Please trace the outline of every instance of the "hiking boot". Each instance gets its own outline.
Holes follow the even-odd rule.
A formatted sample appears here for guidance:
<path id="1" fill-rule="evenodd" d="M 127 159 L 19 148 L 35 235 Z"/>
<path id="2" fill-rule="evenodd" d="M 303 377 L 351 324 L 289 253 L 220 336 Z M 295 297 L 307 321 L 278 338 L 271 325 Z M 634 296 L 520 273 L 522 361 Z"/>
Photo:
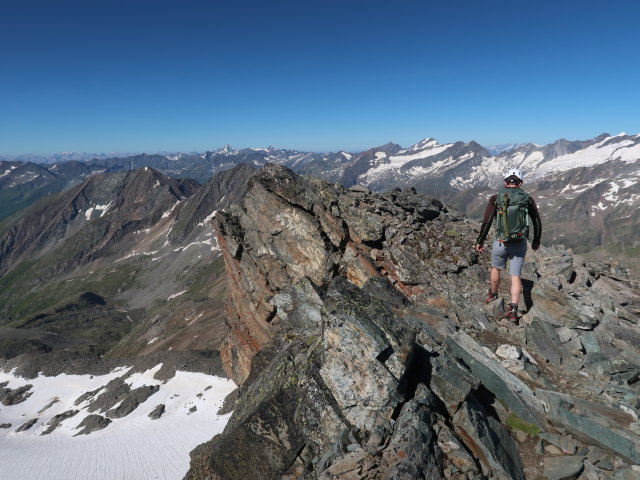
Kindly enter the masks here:
<path id="1" fill-rule="evenodd" d="M 495 292 L 496 293 L 489 291 L 485 300 L 487 304 L 490 303 L 498 298 L 498 294 L 499 293 Z"/>
<path id="2" fill-rule="evenodd" d="M 501 317 L 515 323 L 518 321 L 518 313 L 517 311 L 518 305 L 513 303 L 509 303 L 505 314 Z"/>

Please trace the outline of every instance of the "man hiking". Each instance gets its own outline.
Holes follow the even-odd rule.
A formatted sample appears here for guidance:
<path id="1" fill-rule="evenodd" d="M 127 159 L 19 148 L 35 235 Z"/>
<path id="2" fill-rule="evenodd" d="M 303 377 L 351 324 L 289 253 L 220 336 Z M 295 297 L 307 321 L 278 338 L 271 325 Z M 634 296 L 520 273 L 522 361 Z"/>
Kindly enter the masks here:
<path id="1" fill-rule="evenodd" d="M 503 317 L 516 323 L 518 319 L 518 304 L 522 290 L 521 273 L 527 249 L 528 223 L 527 216 L 531 218 L 534 230 L 531 248 L 536 251 L 540 245 L 542 230 L 541 220 L 535 201 L 519 187 L 523 181 L 523 176 L 519 169 L 511 169 L 506 174 L 504 179 L 505 185 L 499 192 L 491 196 L 486 207 L 480 233 L 476 241 L 475 250 L 481 254 L 484 250 L 483 245 L 495 217 L 496 220 L 496 239 L 492 245 L 491 260 L 490 288 L 486 300 L 487 304 L 498 298 L 498 288 L 500 280 L 500 272 L 506 268 L 507 258 L 510 264 L 511 288 L 510 292 L 511 300 Z"/>

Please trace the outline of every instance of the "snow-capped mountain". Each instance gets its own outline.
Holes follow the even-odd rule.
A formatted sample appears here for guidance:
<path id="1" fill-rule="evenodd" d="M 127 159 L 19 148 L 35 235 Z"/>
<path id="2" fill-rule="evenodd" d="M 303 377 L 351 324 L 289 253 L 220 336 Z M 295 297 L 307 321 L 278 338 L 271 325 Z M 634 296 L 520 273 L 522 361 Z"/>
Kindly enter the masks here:
<path id="1" fill-rule="evenodd" d="M 152 167 L 173 178 L 193 178 L 203 184 L 215 173 L 227 170 L 238 164 L 247 164 L 258 168 L 270 163 L 282 164 L 299 173 L 350 186 L 361 184 L 375 191 L 411 187 L 442 199 L 472 215 L 478 215 L 485 195 L 500 186 L 504 172 L 511 168 L 518 168 L 524 171 L 526 188 L 540 194 L 544 215 L 548 216 L 547 226 L 555 221 L 555 210 L 565 201 L 586 203 L 585 211 L 600 219 L 609 212 L 617 217 L 616 205 L 631 209 L 639 204 L 637 180 L 640 176 L 640 135 L 604 134 L 592 139 L 580 141 L 559 140 L 549 145 L 524 144 L 503 150 L 497 156 L 474 141 L 442 144 L 430 137 L 406 148 L 390 143 L 361 152 L 338 152 L 330 153 L 304 152 L 270 147 L 236 149 L 228 145 L 205 153 L 144 154 L 124 157 L 94 158 L 87 162 L 65 162 L 49 165 L 15 162 L 0 162 L 0 183 L 3 187 L 1 219 L 40 197 L 69 187 L 94 172 L 131 170 L 144 167 Z M 598 234 L 586 243 L 591 246 L 619 238 Z M 567 231 L 556 231 L 551 227 L 552 238 L 558 239 L 563 235 L 572 246 L 578 246 Z M 572 224 L 578 219 L 573 217 L 567 221 Z M 573 209 L 578 217 L 581 208 Z M 545 204 L 545 199 L 552 199 L 553 203 Z M 624 232 L 621 238 L 631 240 Z M 605 226 L 597 228 L 601 234 Z"/>
<path id="2" fill-rule="evenodd" d="M 522 145 L 523 144 L 511 143 L 507 143 L 503 144 L 499 144 L 487 146 L 485 147 L 491 154 L 496 156 L 506 151 L 511 150 L 518 147 Z"/>

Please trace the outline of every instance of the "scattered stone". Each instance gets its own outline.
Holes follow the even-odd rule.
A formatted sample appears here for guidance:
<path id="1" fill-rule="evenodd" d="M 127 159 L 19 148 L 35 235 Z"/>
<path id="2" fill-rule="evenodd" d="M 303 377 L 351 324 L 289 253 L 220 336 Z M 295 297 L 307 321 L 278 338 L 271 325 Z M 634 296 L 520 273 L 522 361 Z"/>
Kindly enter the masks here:
<path id="1" fill-rule="evenodd" d="M 520 359 L 522 355 L 522 350 L 516 346 L 512 345 L 504 344 L 498 347 L 495 352 L 497 356 L 503 359 L 514 360 Z"/>
<path id="2" fill-rule="evenodd" d="M 563 454 L 562 450 L 554 445 L 546 445 L 543 450 L 553 455 L 561 455 Z"/>
<path id="3" fill-rule="evenodd" d="M 628 428 L 631 423 L 631 416 L 617 409 L 607 407 L 580 399 L 566 394 L 538 389 L 535 394 L 545 403 L 548 419 L 554 424 L 567 429 L 576 437 L 590 444 L 594 443 L 615 452 L 632 463 L 640 464 L 640 436 L 631 433 Z"/>
<path id="4" fill-rule="evenodd" d="M 1 425 L 0 423 L 0 428 L 3 429 L 8 429 L 12 427 L 12 424 L 8 423 L 2 423 Z"/>
<path id="5" fill-rule="evenodd" d="M 640 473 L 632 469 L 626 469 L 622 470 L 614 471 L 613 478 L 616 480 L 640 480 Z"/>
<path id="6" fill-rule="evenodd" d="M 561 365 L 563 353 L 560 346 L 560 340 L 553 326 L 544 320 L 536 319 L 530 325 L 525 328 L 525 337 L 527 345 L 539 356 L 549 363 L 556 365 Z"/>
<path id="7" fill-rule="evenodd" d="M 576 456 L 560 456 L 558 457 L 545 457 L 544 462 L 544 475 L 550 480 L 572 480 L 578 478 L 578 477 L 583 469 L 583 458 Z"/>
<path id="8" fill-rule="evenodd" d="M 571 438 L 561 435 L 543 432 L 539 434 L 539 437 L 546 442 L 560 449 L 560 453 L 567 455 L 575 455 L 578 448 L 577 442 Z"/>
<path id="9" fill-rule="evenodd" d="M 595 466 L 596 466 L 601 469 L 609 471 L 613 471 L 614 469 L 614 462 L 612 457 L 608 455 L 604 455 L 604 456 L 600 458 L 593 462 Z"/>

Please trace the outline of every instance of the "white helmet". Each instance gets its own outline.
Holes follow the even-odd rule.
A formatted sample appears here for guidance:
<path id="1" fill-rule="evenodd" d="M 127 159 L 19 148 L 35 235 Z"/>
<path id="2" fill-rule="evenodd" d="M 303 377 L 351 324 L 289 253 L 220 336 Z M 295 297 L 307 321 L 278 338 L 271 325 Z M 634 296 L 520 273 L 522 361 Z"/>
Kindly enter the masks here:
<path id="1" fill-rule="evenodd" d="M 506 181 L 509 177 L 513 176 L 517 177 L 522 183 L 523 179 L 523 175 L 521 171 L 517 169 L 511 169 L 505 174 L 504 178 Z"/>

